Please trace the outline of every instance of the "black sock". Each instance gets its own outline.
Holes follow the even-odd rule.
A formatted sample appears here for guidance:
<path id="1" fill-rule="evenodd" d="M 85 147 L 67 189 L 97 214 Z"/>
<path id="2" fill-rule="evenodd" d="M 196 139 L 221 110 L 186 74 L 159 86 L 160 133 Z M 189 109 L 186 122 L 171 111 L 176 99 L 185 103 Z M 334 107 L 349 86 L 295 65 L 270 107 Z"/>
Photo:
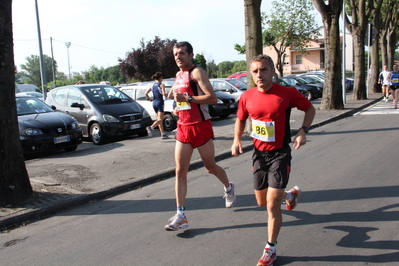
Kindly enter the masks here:
<path id="1" fill-rule="evenodd" d="M 275 243 L 270 243 L 268 240 L 267 243 L 269 246 L 273 246 L 277 245 L 277 241 L 273 242 Z"/>

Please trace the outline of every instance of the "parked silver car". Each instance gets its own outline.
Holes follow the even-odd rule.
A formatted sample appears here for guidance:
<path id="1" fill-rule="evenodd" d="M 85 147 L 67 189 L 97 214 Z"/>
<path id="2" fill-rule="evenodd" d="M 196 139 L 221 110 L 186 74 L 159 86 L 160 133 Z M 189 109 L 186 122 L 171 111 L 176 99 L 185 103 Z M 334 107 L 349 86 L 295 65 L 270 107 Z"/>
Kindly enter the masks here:
<path id="1" fill-rule="evenodd" d="M 114 87 L 108 85 L 98 84 L 85 84 L 81 85 L 72 85 L 55 88 L 48 93 L 46 100 L 47 104 L 55 106 L 57 110 L 68 114 L 74 117 L 78 122 L 83 131 L 83 137 L 90 137 L 94 144 L 103 144 L 108 137 L 124 135 L 132 135 L 137 134 L 140 136 L 147 136 L 146 127 L 152 124 L 151 118 L 148 112 L 138 103 Z"/>
<path id="2" fill-rule="evenodd" d="M 246 84 L 240 80 L 227 78 L 216 78 L 214 79 L 210 79 L 211 84 L 215 91 L 220 92 L 222 92 L 227 94 L 233 96 L 237 103 L 239 101 L 241 94 L 247 90 L 247 84 Z"/>

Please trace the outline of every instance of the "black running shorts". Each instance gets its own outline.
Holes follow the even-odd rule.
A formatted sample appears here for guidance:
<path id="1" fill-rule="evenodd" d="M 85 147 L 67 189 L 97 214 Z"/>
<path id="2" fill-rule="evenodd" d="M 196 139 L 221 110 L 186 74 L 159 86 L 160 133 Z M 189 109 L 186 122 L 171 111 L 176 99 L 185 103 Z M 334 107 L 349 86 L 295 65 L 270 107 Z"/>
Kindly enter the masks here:
<path id="1" fill-rule="evenodd" d="M 269 187 L 279 189 L 285 189 L 288 183 L 291 165 L 291 147 L 286 147 L 277 150 L 271 151 L 260 151 L 254 148 L 253 157 L 253 166 L 254 190 L 260 190 L 266 189 Z"/>

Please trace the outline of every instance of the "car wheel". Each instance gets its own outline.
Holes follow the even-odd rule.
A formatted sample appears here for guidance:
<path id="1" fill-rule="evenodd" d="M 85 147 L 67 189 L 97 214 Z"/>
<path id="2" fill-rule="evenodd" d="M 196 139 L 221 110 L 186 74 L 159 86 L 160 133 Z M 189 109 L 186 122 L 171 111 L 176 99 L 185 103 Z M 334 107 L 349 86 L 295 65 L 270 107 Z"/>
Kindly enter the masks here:
<path id="1" fill-rule="evenodd" d="M 308 93 L 307 98 L 309 101 L 313 99 L 313 95 L 309 90 Z"/>
<path id="2" fill-rule="evenodd" d="M 77 145 L 75 146 L 70 147 L 63 149 L 67 152 L 71 152 L 76 150 L 78 146 Z"/>
<path id="3" fill-rule="evenodd" d="M 208 106 L 209 113 L 211 117 L 215 117 L 219 115 L 217 111 L 215 110 L 213 106 L 209 105 Z"/>
<path id="4" fill-rule="evenodd" d="M 176 129 L 176 121 L 171 114 L 166 114 L 164 115 L 163 126 L 165 131 L 172 131 L 172 130 Z"/>
<path id="5" fill-rule="evenodd" d="M 106 137 L 101 127 L 98 123 L 93 123 L 91 127 L 90 128 L 90 135 L 92 140 L 94 144 L 99 145 L 105 143 L 105 139 Z"/>
<path id="6" fill-rule="evenodd" d="M 148 136 L 148 133 L 146 129 L 145 129 L 143 130 L 142 130 L 138 133 L 136 134 L 140 137 L 143 137 Z"/>

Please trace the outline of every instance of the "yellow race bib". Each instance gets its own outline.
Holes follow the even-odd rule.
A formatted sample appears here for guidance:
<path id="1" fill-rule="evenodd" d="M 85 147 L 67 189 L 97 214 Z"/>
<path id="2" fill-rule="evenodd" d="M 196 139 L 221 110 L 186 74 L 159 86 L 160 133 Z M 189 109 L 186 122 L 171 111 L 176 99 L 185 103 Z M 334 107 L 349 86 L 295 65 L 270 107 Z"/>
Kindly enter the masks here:
<path id="1" fill-rule="evenodd" d="M 252 128 L 251 137 L 258 139 L 265 142 L 275 142 L 275 122 L 273 121 L 266 122 L 252 119 Z"/>

